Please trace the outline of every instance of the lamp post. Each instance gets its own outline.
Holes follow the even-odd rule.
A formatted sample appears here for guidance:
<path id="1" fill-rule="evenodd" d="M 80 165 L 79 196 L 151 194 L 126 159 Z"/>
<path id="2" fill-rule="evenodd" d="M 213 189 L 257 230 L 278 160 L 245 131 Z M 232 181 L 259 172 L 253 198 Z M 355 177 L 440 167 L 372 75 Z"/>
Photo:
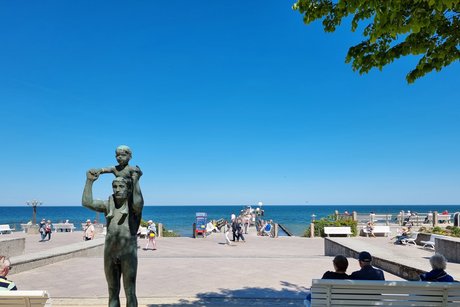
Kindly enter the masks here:
<path id="1" fill-rule="evenodd" d="M 316 215 L 313 213 L 311 216 L 311 222 L 314 222 L 316 218 Z"/>
<path id="2" fill-rule="evenodd" d="M 37 206 L 43 205 L 42 204 L 42 202 L 37 200 L 31 200 L 33 201 L 28 201 L 25 203 L 29 206 L 32 206 L 33 210 L 32 223 L 32 225 L 36 225 L 36 220 Z"/>

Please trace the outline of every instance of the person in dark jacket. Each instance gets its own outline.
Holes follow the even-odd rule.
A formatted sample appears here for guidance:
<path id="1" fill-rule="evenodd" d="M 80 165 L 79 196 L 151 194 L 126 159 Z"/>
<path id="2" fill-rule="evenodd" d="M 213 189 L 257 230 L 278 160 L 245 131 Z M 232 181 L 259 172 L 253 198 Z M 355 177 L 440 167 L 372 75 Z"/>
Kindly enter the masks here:
<path id="1" fill-rule="evenodd" d="M 333 264 L 335 271 L 328 271 L 324 273 L 322 279 L 349 279 L 349 275 L 345 273 L 348 267 L 348 261 L 346 257 L 342 255 L 337 255 L 333 260 Z M 311 307 L 311 292 L 308 292 L 304 301 L 304 305 L 307 307 Z"/>
<path id="2" fill-rule="evenodd" d="M 420 275 L 420 277 L 421 281 L 442 282 L 453 282 L 455 281 L 453 277 L 445 272 L 447 262 L 445 257 L 441 254 L 436 253 L 438 254 L 434 254 L 430 259 L 430 262 L 432 269 L 431 271 Z"/>
<path id="3" fill-rule="evenodd" d="M 235 241 L 237 237 L 239 241 L 238 231 L 237 228 L 238 226 L 236 218 L 232 220 L 231 226 L 233 238 L 231 241 L 235 242 Z"/>
<path id="4" fill-rule="evenodd" d="M 350 276 L 350 279 L 355 280 L 385 280 L 383 271 L 379 269 L 374 268 L 371 264 L 372 260 L 372 257 L 369 252 L 365 251 L 362 251 L 359 255 L 358 259 L 361 269 L 358 271 L 353 272 Z"/>
<path id="5" fill-rule="evenodd" d="M 345 273 L 348 267 L 348 261 L 346 257 L 342 255 L 337 255 L 333 260 L 333 264 L 335 271 L 329 271 L 325 272 L 322 278 L 323 279 L 349 279 L 349 275 Z"/>

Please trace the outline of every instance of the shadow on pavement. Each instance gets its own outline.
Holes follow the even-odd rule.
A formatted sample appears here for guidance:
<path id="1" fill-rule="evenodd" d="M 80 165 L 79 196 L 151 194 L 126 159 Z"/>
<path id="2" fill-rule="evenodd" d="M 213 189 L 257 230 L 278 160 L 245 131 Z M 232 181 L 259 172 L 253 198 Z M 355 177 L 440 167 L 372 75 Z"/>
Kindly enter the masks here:
<path id="1" fill-rule="evenodd" d="M 252 287 L 237 289 L 221 289 L 217 292 L 210 292 L 198 293 L 195 299 L 186 300 L 182 298 L 178 303 L 172 304 L 146 305 L 150 307 L 157 306 L 165 307 L 188 306 L 205 306 L 209 307 L 226 306 L 274 306 L 278 307 L 285 306 L 303 306 L 303 301 L 305 297 L 306 293 L 309 289 L 298 285 L 287 282 L 281 282 L 283 289 L 264 288 Z"/>

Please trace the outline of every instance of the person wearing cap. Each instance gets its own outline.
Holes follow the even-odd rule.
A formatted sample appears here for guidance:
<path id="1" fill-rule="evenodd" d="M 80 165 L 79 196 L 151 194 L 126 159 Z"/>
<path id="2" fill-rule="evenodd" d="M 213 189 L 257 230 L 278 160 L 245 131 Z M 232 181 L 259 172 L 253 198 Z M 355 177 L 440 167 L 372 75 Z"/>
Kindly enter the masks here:
<path id="1" fill-rule="evenodd" d="M 358 271 L 353 272 L 350 276 L 350 279 L 355 280 L 385 280 L 383 271 L 379 269 L 374 268 L 371 264 L 372 260 L 372 257 L 369 252 L 365 251 L 361 251 L 363 252 L 359 253 L 358 259 L 361 269 Z"/>
<path id="2" fill-rule="evenodd" d="M 85 241 L 92 240 L 94 239 L 95 231 L 94 225 L 92 224 L 90 219 L 87 219 L 86 224 L 84 230 L 84 239 Z"/>
<path id="3" fill-rule="evenodd" d="M 421 281 L 442 282 L 454 282 L 454 278 L 450 275 L 445 272 L 447 261 L 445 257 L 441 254 L 436 253 L 430 258 L 430 262 L 432 269 L 431 271 L 420 275 L 420 277 Z"/>
<path id="4" fill-rule="evenodd" d="M 15 283 L 9 280 L 7 280 L 6 276 L 7 276 L 11 268 L 11 264 L 9 260 L 4 256 L 0 256 L 0 291 L 4 291 L 17 290 Z"/>
<path id="5" fill-rule="evenodd" d="M 151 242 L 152 244 L 152 250 L 156 250 L 156 243 L 155 238 L 157 234 L 156 232 L 157 232 L 155 224 L 152 220 L 149 220 L 148 223 L 148 229 L 147 227 L 148 235 L 148 241 L 146 246 L 144 249 L 144 250 L 148 250 Z"/>

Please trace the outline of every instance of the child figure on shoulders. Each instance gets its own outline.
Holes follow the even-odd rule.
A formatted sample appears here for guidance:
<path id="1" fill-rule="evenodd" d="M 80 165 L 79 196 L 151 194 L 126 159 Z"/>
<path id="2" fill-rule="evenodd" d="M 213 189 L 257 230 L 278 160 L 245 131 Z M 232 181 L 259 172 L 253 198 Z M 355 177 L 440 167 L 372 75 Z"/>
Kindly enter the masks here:
<path id="1" fill-rule="evenodd" d="M 98 176 L 100 174 L 111 173 L 115 175 L 115 177 L 121 177 L 127 180 L 131 190 L 132 188 L 132 179 L 133 175 L 137 173 L 139 178 L 142 174 L 142 172 L 138 166 L 134 167 L 130 166 L 129 162 L 132 157 L 132 151 L 128 146 L 124 145 L 119 145 L 116 150 L 116 158 L 118 165 L 110 167 L 100 169 L 96 170 Z M 113 218 L 115 209 L 113 205 L 110 205 L 107 212 L 106 218 L 109 219 Z M 121 215 L 125 218 L 128 213 L 128 207 L 126 203 L 120 208 Z"/>

